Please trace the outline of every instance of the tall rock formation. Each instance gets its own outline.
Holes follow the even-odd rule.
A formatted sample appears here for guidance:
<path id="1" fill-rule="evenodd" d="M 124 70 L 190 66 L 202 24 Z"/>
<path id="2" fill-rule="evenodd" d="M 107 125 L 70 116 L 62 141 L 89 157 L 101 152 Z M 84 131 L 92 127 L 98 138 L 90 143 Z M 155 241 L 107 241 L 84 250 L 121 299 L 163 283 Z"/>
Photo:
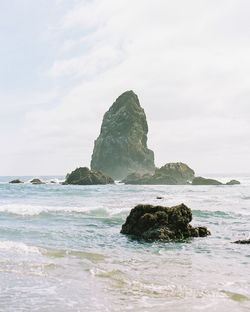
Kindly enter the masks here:
<path id="1" fill-rule="evenodd" d="M 91 162 L 91 168 L 95 170 L 101 171 L 109 175 L 115 179 L 121 179 L 125 177 L 130 173 L 134 171 L 145 173 L 152 173 L 155 171 L 154 158 L 154 152 L 147 148 L 147 139 L 148 127 L 145 113 L 139 102 L 137 95 L 132 91 L 128 91 L 119 96 L 104 116 L 99 137 L 95 140 L 94 149 Z"/>

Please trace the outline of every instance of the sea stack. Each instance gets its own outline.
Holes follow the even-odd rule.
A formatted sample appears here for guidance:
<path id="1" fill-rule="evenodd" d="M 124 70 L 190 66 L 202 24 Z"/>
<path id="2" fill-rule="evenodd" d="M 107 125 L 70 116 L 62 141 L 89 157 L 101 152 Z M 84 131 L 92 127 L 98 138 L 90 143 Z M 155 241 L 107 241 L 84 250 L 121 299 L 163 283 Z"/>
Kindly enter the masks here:
<path id="1" fill-rule="evenodd" d="M 147 139 L 148 127 L 145 113 L 136 94 L 132 91 L 128 91 L 119 96 L 104 116 L 99 137 L 95 140 L 94 149 L 91 162 L 91 169 L 97 170 L 105 173 L 116 179 L 123 179 L 130 173 L 135 171 L 142 173 L 154 173 L 155 169 L 154 160 L 154 152 L 147 148 Z"/>

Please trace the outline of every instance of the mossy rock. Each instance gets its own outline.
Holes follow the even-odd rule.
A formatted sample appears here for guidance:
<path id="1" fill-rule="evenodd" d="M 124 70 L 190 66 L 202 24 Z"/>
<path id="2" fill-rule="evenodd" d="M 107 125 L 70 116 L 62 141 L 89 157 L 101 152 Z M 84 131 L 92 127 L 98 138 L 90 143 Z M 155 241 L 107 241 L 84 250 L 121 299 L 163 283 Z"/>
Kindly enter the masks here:
<path id="1" fill-rule="evenodd" d="M 146 205 L 138 205 L 130 211 L 130 213 L 125 222 L 122 226 L 121 233 L 131 235 L 138 239 L 143 239 L 147 241 L 151 241 L 158 240 L 162 241 L 179 240 L 185 239 L 191 237 L 204 237 L 211 234 L 206 227 L 193 227 L 189 224 L 192 219 L 192 213 L 190 208 L 183 204 L 173 207 L 169 207 Z"/>
<path id="2" fill-rule="evenodd" d="M 225 184 L 227 185 L 238 185 L 241 183 L 237 180 L 233 180 L 235 179 L 231 180 L 230 181 Z"/>
<path id="3" fill-rule="evenodd" d="M 18 179 L 15 179 L 9 182 L 9 183 L 14 184 L 25 183 L 23 182 L 22 181 Z"/>
<path id="4" fill-rule="evenodd" d="M 31 179 L 30 183 L 36 185 L 45 184 L 45 182 L 42 182 L 40 179 L 36 178 L 32 180 Z"/>
<path id="5" fill-rule="evenodd" d="M 97 185 L 114 184 L 114 180 L 109 176 L 103 173 L 98 171 L 92 170 L 86 167 L 80 167 L 73 171 L 69 174 L 67 174 L 65 182 L 62 184 L 66 185 L 68 184 L 77 185 Z"/>
<path id="6" fill-rule="evenodd" d="M 249 239 L 243 240 L 238 240 L 233 243 L 240 244 L 250 244 L 250 237 Z"/>

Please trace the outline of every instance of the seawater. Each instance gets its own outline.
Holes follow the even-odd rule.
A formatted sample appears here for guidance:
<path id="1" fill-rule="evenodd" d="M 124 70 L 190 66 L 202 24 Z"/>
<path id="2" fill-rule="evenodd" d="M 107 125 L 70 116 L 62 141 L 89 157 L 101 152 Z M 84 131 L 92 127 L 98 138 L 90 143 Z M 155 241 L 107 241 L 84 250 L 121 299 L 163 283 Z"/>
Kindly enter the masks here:
<path id="1" fill-rule="evenodd" d="M 79 311 L 169 311 L 173 312 L 194 311 L 250 311 L 250 245 L 231 244 L 235 240 L 248 238 L 250 225 L 250 176 L 237 176 L 243 184 L 231 186 L 133 186 L 126 185 L 92 186 L 65 186 L 58 183 L 39 185 L 7 183 L 14 177 L 0 177 L 0 311 L 52 311 L 56 312 Z M 144 203 L 171 206 L 182 202 L 189 206 L 193 213 L 192 225 L 206 225 L 213 235 L 205 238 L 195 238 L 180 242 L 160 243 L 162 242 L 149 243 L 134 240 L 119 233 L 129 211 L 137 204 Z M 216 177 L 227 182 L 231 177 Z M 18 177 L 22 180 L 28 181 L 33 177 Z M 40 177 L 50 182 L 52 177 Z M 156 196 L 162 196 L 163 200 L 157 200 Z M 58 182 L 63 177 L 56 177 Z"/>

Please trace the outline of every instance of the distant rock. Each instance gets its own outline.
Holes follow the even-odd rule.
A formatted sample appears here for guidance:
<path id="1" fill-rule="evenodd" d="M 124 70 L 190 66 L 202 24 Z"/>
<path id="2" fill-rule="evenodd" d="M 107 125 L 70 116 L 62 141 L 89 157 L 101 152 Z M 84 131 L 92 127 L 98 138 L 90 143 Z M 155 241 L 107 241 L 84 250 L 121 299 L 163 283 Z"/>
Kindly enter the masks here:
<path id="1" fill-rule="evenodd" d="M 29 182 L 36 185 L 41 184 L 45 184 L 45 182 L 42 182 L 40 179 L 36 178 L 34 179 Z"/>
<path id="2" fill-rule="evenodd" d="M 239 240 L 234 242 L 234 243 L 239 244 L 250 244 L 250 237 L 249 239 L 243 240 Z"/>
<path id="3" fill-rule="evenodd" d="M 141 174 L 137 172 L 133 172 L 129 174 L 128 175 L 124 180 L 123 178 L 122 183 L 129 184 L 134 184 L 138 185 L 151 184 L 151 178 L 154 176 L 151 174 L 147 174 L 149 173 L 143 174 Z"/>
<path id="4" fill-rule="evenodd" d="M 175 163 L 169 163 L 161 167 L 156 169 L 154 175 L 147 174 L 141 175 L 137 172 L 134 172 L 128 175 L 122 182 L 126 184 L 159 185 L 181 185 L 186 184 L 194 179 L 194 171 L 189 167 L 186 164 L 179 162 Z"/>
<path id="5" fill-rule="evenodd" d="M 75 170 L 66 176 L 66 181 L 61 184 L 68 185 L 66 184 L 81 185 L 99 185 L 110 184 L 114 184 L 114 180 L 109 176 L 103 173 L 98 171 L 92 170 L 86 167 L 80 167 Z"/>
<path id="6" fill-rule="evenodd" d="M 15 179 L 9 182 L 9 183 L 14 184 L 25 183 L 23 182 L 22 181 L 18 179 Z"/>
<path id="7" fill-rule="evenodd" d="M 205 178 L 201 177 L 195 177 L 192 182 L 192 185 L 223 185 L 222 183 L 216 180 L 212 179 Z"/>
<path id="8" fill-rule="evenodd" d="M 237 180 L 230 180 L 230 181 L 225 184 L 228 185 L 236 185 L 241 183 Z"/>
<path id="9" fill-rule="evenodd" d="M 172 207 L 167 207 L 147 205 L 138 205 L 132 209 L 124 224 L 122 226 L 121 233 L 131 235 L 138 239 L 143 239 L 147 241 L 151 241 L 158 240 L 162 241 L 179 240 L 191 237 L 204 237 L 211 234 L 206 227 L 193 227 L 189 224 L 192 219 L 192 213 L 190 208 L 183 204 Z"/>
<path id="10" fill-rule="evenodd" d="M 165 177 L 171 177 L 171 178 L 176 180 L 178 185 L 179 184 L 185 184 L 189 181 L 193 181 L 195 172 L 189 166 L 184 163 L 180 162 L 176 162 L 178 163 L 168 163 L 155 171 L 155 177 L 162 177 L 163 181 Z"/>
<path id="11" fill-rule="evenodd" d="M 154 173 L 155 169 L 154 160 L 154 152 L 147 148 L 147 139 L 148 127 L 145 113 L 139 102 L 137 95 L 132 91 L 127 91 L 117 98 L 117 99 L 105 114 L 103 120 L 99 137 L 96 139 L 92 156 L 91 165 L 91 169 L 97 170 L 105 173 L 116 179 L 123 179 L 130 173 L 134 171 L 141 173 Z"/>

